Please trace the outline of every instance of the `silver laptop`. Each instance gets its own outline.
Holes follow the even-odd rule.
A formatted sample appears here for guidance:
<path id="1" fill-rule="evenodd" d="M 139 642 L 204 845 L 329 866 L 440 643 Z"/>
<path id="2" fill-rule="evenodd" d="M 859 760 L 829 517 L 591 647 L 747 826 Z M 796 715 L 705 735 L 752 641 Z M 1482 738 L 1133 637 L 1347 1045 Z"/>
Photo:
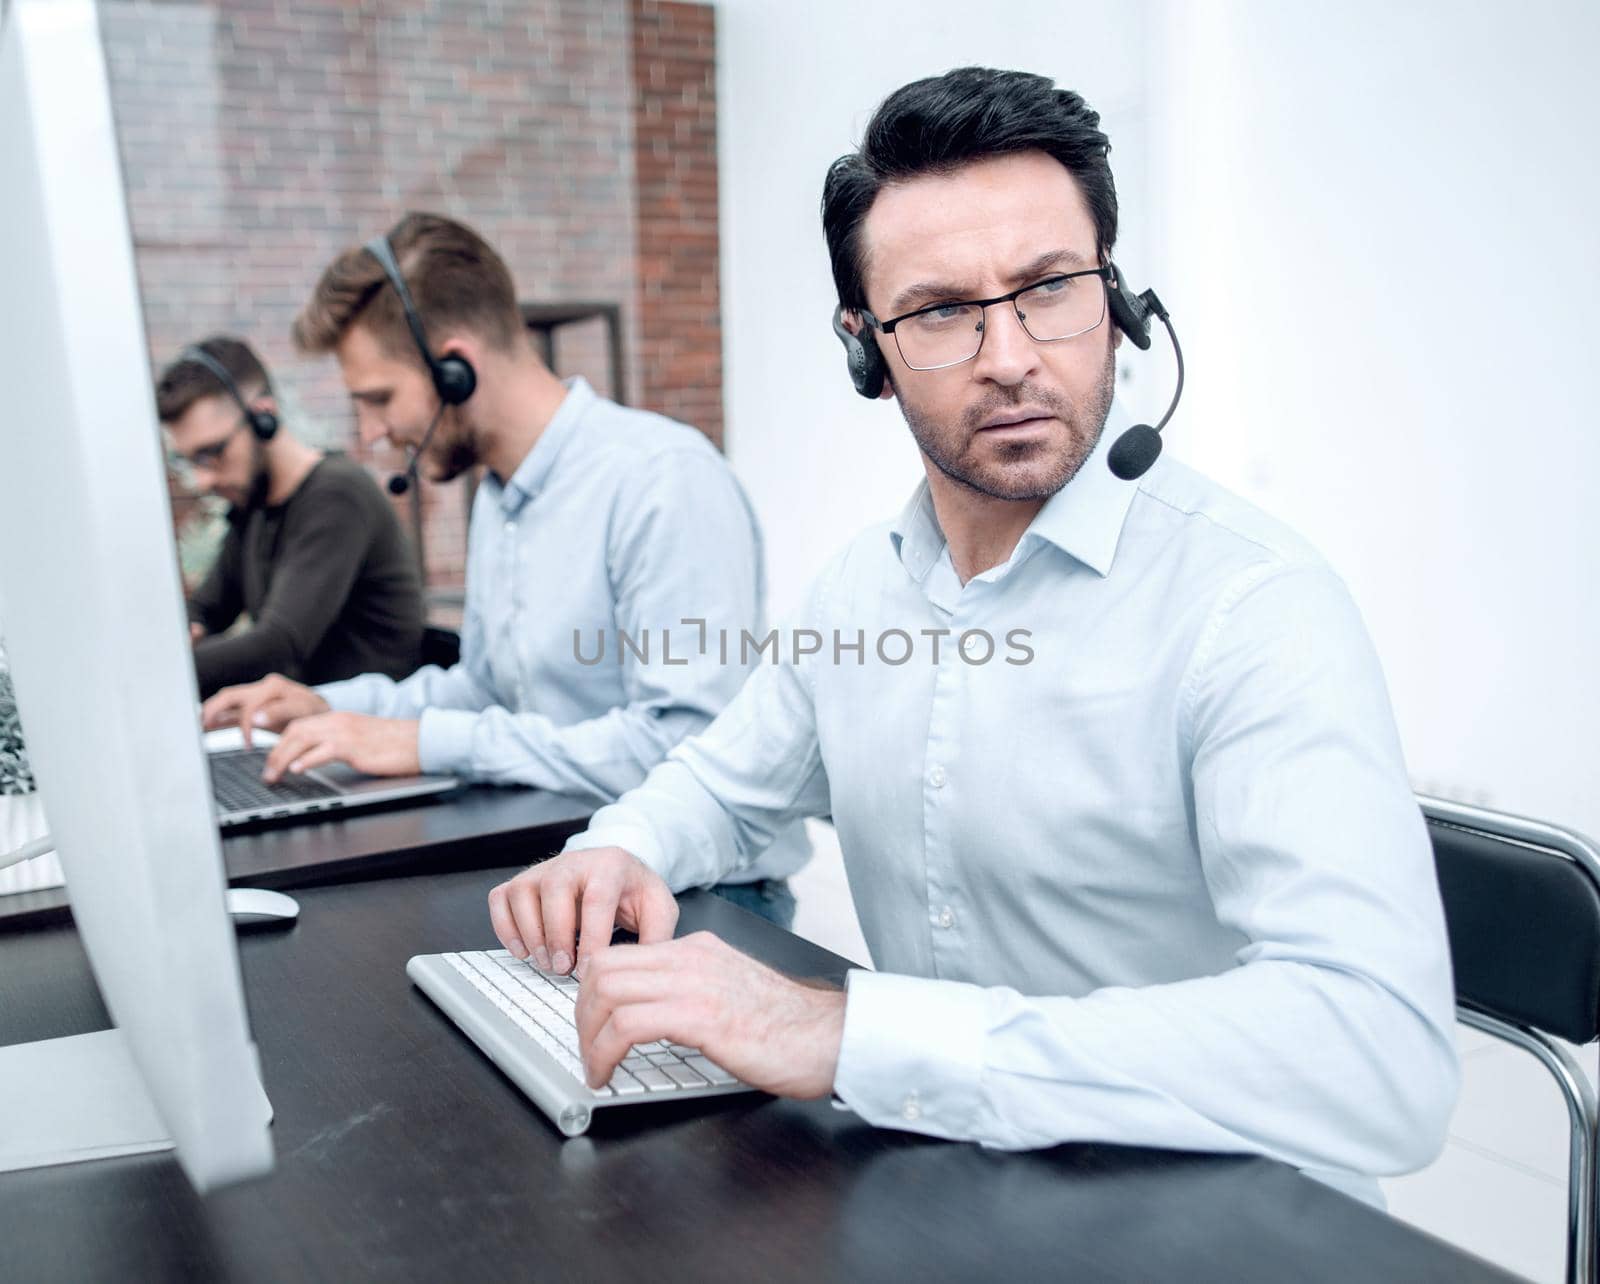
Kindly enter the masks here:
<path id="1" fill-rule="evenodd" d="M 270 747 L 261 746 L 208 753 L 208 760 L 220 827 L 225 829 L 256 821 L 309 815 L 354 807 L 365 807 L 434 795 L 453 790 L 461 783 L 451 776 L 371 777 L 336 763 L 288 777 L 271 786 L 260 778 Z"/>

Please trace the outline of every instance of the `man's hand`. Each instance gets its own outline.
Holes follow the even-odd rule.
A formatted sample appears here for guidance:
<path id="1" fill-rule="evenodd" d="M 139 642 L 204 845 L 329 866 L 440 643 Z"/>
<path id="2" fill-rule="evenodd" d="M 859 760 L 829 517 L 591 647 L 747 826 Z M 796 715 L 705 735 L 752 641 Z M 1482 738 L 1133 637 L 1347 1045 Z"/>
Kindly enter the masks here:
<path id="1" fill-rule="evenodd" d="M 222 688 L 203 703 L 201 711 L 202 728 L 207 731 L 236 725 L 241 729 L 246 746 L 251 745 L 253 729 L 281 730 L 293 720 L 327 712 L 328 703 L 309 688 L 275 673 L 254 683 Z"/>
<path id="2" fill-rule="evenodd" d="M 287 771 L 296 774 L 333 761 L 344 762 L 359 771 L 376 776 L 409 776 L 421 773 L 418 751 L 418 722 L 349 713 L 321 713 L 291 722 L 266 759 L 262 778 L 268 783 L 276 783 Z"/>
<path id="3" fill-rule="evenodd" d="M 542 971 L 566 974 L 576 968 L 582 977 L 591 961 L 609 946 L 614 929 L 619 926 L 635 932 L 643 945 L 669 941 L 678 918 L 677 902 L 662 878 L 621 847 L 566 852 L 532 867 L 493 889 L 488 896 L 491 920 L 500 943 L 518 959 L 531 959 Z"/>
<path id="4" fill-rule="evenodd" d="M 577 1030 L 588 1084 L 594 1088 L 606 1084 L 631 1047 L 661 1039 L 692 1047 L 749 1085 L 782 1096 L 813 1099 L 832 1091 L 844 1027 L 845 997 L 843 990 L 802 983 L 769 969 L 705 931 L 657 945 L 619 945 L 591 956 L 581 976 L 576 1009 Z"/>
<path id="5" fill-rule="evenodd" d="M 196 643 L 207 635 L 205 627 L 200 623 L 191 621 L 189 624 L 189 633 L 191 645 Z"/>

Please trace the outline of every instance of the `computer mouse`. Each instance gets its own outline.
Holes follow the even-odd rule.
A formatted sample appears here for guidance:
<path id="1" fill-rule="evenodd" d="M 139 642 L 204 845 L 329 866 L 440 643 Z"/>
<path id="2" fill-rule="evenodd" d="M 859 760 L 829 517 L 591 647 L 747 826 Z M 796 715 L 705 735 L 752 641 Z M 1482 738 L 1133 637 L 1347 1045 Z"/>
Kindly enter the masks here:
<path id="1" fill-rule="evenodd" d="M 288 925 L 298 917 L 299 905 L 294 899 L 280 892 L 258 888 L 228 888 L 226 895 L 227 908 L 237 927 L 271 923 Z"/>

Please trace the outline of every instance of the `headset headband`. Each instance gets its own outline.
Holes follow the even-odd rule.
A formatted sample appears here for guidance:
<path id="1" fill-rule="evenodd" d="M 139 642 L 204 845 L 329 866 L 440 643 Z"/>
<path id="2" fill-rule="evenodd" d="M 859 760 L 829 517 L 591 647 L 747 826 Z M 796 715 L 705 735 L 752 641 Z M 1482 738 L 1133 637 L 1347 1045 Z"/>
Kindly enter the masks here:
<path id="1" fill-rule="evenodd" d="M 234 377 L 220 361 L 199 345 L 189 345 L 180 354 L 179 363 L 189 362 L 200 365 L 216 378 L 238 406 L 257 437 L 263 441 L 269 441 L 278 429 L 278 418 L 270 411 L 256 409 L 250 405 Z M 270 378 L 265 391 L 271 396 Z"/>

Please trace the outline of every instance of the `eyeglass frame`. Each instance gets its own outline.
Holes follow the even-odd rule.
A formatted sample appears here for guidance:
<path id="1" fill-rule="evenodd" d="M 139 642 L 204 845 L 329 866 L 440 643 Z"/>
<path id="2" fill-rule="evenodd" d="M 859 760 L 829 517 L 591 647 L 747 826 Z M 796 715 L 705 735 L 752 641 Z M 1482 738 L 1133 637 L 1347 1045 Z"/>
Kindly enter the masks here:
<path id="1" fill-rule="evenodd" d="M 227 434 L 220 440 L 199 448 L 190 455 L 175 450 L 171 452 L 174 463 L 180 463 L 190 469 L 214 470 L 240 430 L 248 426 L 249 420 L 242 415 Z"/>
<path id="2" fill-rule="evenodd" d="M 950 368 L 978 358 L 986 333 L 986 311 L 989 306 L 1010 302 L 1021 327 L 1034 343 L 1049 343 L 1062 342 L 1091 332 L 1103 324 L 1110 303 L 1107 299 L 1099 321 L 1084 330 L 1054 339 L 1040 339 L 1034 336 L 1015 304 L 1018 297 L 1047 284 L 1088 276 L 1099 277 L 1108 290 L 1113 279 L 1113 269 L 1107 265 L 1048 277 L 1005 294 L 986 299 L 969 299 L 935 302 L 904 313 L 887 321 L 880 321 L 867 308 L 857 309 L 862 321 L 884 334 L 893 335 L 901 322 L 926 313 L 949 307 L 978 307 L 982 315 L 978 326 L 979 342 L 973 353 L 957 361 L 926 367 L 913 366 L 902 350 L 899 338 L 895 336 L 896 349 L 909 369 L 920 372 L 930 372 Z"/>

